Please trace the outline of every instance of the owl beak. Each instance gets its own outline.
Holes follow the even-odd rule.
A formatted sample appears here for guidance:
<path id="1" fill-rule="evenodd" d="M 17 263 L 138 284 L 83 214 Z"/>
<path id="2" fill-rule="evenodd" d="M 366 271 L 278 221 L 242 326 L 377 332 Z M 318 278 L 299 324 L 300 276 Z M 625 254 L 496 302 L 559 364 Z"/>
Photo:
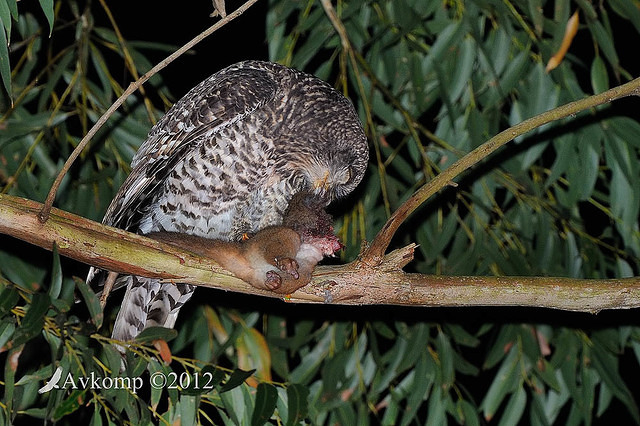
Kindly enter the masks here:
<path id="1" fill-rule="evenodd" d="M 313 192 L 318 200 L 322 200 L 325 205 L 330 203 L 332 199 L 332 195 L 330 187 L 331 183 L 329 177 L 330 173 L 327 169 L 322 177 L 317 179 L 313 180 L 312 184 Z"/>
<path id="2" fill-rule="evenodd" d="M 314 181 L 313 184 L 313 188 L 315 192 L 320 193 L 325 193 L 328 191 L 329 187 L 328 179 L 329 175 L 329 171 L 325 171 L 325 173 L 323 177 Z"/>

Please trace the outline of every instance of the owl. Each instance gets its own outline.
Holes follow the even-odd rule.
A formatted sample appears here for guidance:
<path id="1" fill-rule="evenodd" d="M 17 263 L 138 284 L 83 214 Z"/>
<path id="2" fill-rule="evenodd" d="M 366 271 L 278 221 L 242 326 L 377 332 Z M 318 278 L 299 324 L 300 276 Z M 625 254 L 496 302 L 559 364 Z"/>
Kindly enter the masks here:
<path id="1" fill-rule="evenodd" d="M 351 102 L 323 81 L 311 75 L 271 62 L 243 61 L 221 70 L 193 88 L 158 121 L 133 158 L 130 173 L 107 209 L 102 223 L 140 234 L 159 232 L 176 232 L 214 239 L 234 241 L 269 226 L 281 224 L 289 202 L 299 191 L 310 192 L 323 206 L 350 193 L 362 179 L 368 163 L 368 143 L 358 116 Z M 131 340 L 145 328 L 151 326 L 173 327 L 180 309 L 194 293 L 194 285 L 163 283 L 156 279 L 128 275 L 119 277 L 115 287 L 127 287 L 112 333 L 113 338 L 123 341 Z M 106 272 L 92 268 L 87 279 L 94 286 L 103 284 Z"/>

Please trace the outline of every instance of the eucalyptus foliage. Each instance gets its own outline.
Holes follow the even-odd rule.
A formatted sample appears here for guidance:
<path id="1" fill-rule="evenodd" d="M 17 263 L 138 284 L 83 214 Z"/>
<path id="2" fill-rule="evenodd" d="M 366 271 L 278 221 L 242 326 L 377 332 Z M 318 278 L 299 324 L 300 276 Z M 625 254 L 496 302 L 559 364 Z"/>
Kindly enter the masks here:
<path id="1" fill-rule="evenodd" d="M 0 423 L 26 423 L 36 418 L 67 424 L 169 423 L 260 424 L 534 424 L 591 424 L 620 415 L 640 424 L 637 377 L 640 359 L 640 329 L 632 315 L 609 314 L 602 318 L 537 309 L 421 309 L 401 307 L 341 308 L 305 308 L 208 293 L 183 310 L 176 331 L 151 328 L 129 349 L 125 372 L 109 336 L 120 294 L 102 314 L 96 295 L 83 283 L 84 268 L 5 237 L 0 237 L 0 362 L 2 366 Z M 349 96 L 357 107 L 371 142 L 372 162 L 360 190 L 334 207 L 337 230 L 346 247 L 342 261 L 354 259 L 364 239 L 371 241 L 393 210 L 435 174 L 501 130 L 555 106 L 605 90 L 633 76 L 622 65 L 634 60 L 640 28 L 640 10 L 632 0 L 600 2 L 478 0 L 472 1 L 338 1 L 329 9 L 319 1 L 271 0 L 265 20 L 270 59 L 319 75 Z M 535 130 L 483 161 L 410 217 L 391 244 L 420 243 L 415 259 L 408 267 L 416 272 L 452 275 L 522 275 L 603 278 L 639 275 L 640 262 L 640 196 L 638 100 L 631 112 L 611 104 Z M 29 7 L 13 0 L 0 0 L 0 186 L 3 192 L 42 201 L 61 166 L 75 145 L 123 90 L 112 70 L 126 70 L 131 81 L 150 68 L 149 53 L 173 49 L 150 41 L 124 40 L 118 28 L 118 15 L 99 25 L 94 18 L 108 13 L 106 2 L 44 1 Z M 170 84 L 157 75 L 104 125 L 63 183 L 56 200 L 57 207 L 98 220 L 128 172 L 130 158 L 172 98 Z M 559 67 L 546 73 L 545 64 L 560 47 L 570 15 L 577 11 L 581 21 L 575 41 Z M 102 389 L 67 386 L 37 393 L 54 374 L 61 374 L 60 386 L 70 377 L 99 377 Z M 154 341 L 166 339 L 175 358 L 169 366 L 163 363 Z M 143 379 L 142 389 L 113 387 L 114 380 L 124 377 Z M 151 387 L 154 376 L 167 379 L 165 386 Z"/>

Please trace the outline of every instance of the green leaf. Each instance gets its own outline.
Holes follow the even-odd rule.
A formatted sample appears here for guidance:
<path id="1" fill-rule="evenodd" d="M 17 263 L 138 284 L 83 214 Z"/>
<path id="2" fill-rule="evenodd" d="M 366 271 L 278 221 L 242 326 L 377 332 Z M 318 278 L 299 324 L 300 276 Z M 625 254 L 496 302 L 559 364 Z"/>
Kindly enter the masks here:
<path id="1" fill-rule="evenodd" d="M 102 426 L 103 422 L 102 421 L 101 411 L 99 407 L 97 406 L 96 406 L 90 423 L 89 426 Z"/>
<path id="2" fill-rule="evenodd" d="M 607 70 L 603 60 L 600 56 L 596 56 L 592 62 L 591 71 L 591 82 L 594 93 L 595 94 L 601 93 L 609 89 L 609 82 Z"/>
<path id="3" fill-rule="evenodd" d="M 513 325 L 507 325 L 502 327 L 496 340 L 492 345 L 491 349 L 483 366 L 484 369 L 488 369 L 493 367 L 509 353 L 509 350 L 515 342 L 517 338 L 517 327 Z"/>
<path id="4" fill-rule="evenodd" d="M 529 51 L 525 50 L 517 54 L 513 59 L 509 61 L 504 71 L 500 77 L 500 84 L 494 88 L 489 88 L 488 96 L 484 102 L 484 107 L 492 107 L 499 103 L 503 98 L 505 93 L 514 89 L 514 88 L 519 81 L 525 77 L 527 70 Z"/>
<path id="5" fill-rule="evenodd" d="M 610 406 L 610 405 L 613 400 L 613 395 L 610 389 L 605 383 L 600 385 L 600 391 L 598 395 L 598 399 L 596 409 L 596 416 L 601 417 L 606 411 Z"/>
<path id="6" fill-rule="evenodd" d="M 12 22 L 11 15 L 8 4 L 3 0 L 0 3 L 0 22 L 6 31 L 7 39 L 11 38 L 10 37 L 11 31 L 11 26 Z"/>
<path id="7" fill-rule="evenodd" d="M 18 9 L 17 4 L 17 0 L 6 0 L 6 2 L 10 10 L 13 20 L 18 21 L 19 17 Z"/>
<path id="8" fill-rule="evenodd" d="M 196 378 L 195 376 L 190 382 L 189 385 L 181 390 L 181 394 L 194 395 L 200 395 L 212 391 L 224 379 L 225 375 L 224 371 L 216 368 L 210 365 L 206 365 L 198 374 Z"/>
<path id="9" fill-rule="evenodd" d="M 457 409 L 461 416 L 459 423 L 468 426 L 480 426 L 480 419 L 476 407 L 469 402 L 460 398 L 456 403 Z"/>
<path id="10" fill-rule="evenodd" d="M 52 253 L 53 257 L 53 262 L 51 276 L 51 281 L 49 291 L 49 296 L 53 299 L 57 299 L 60 293 L 62 286 L 62 272 L 60 262 L 60 258 L 58 252 L 58 245 L 54 242 Z"/>
<path id="11" fill-rule="evenodd" d="M 604 124 L 607 130 L 611 131 L 624 143 L 636 148 L 640 148 L 640 123 L 628 117 L 619 116 L 606 121 Z"/>
<path id="12" fill-rule="evenodd" d="M 257 387 L 254 410 L 252 414 L 251 425 L 256 426 L 260 426 L 265 424 L 273 414 L 275 410 L 278 398 L 278 395 L 276 387 L 267 383 L 260 383 Z"/>
<path id="13" fill-rule="evenodd" d="M 617 14 L 626 19 L 629 19 L 634 26 L 636 31 L 640 32 L 640 10 L 637 5 L 634 1 L 620 0 L 610 0 L 607 2 Z"/>
<path id="14" fill-rule="evenodd" d="M 603 25 L 600 21 L 590 21 L 588 25 L 594 37 L 610 64 L 616 69 L 619 67 L 619 59 L 615 47 L 612 36 Z"/>
<path id="15" fill-rule="evenodd" d="M 117 350 L 115 346 L 111 345 L 105 345 L 102 347 L 105 359 L 104 361 L 107 366 L 111 371 L 115 372 L 120 370 L 122 361 L 122 357 L 121 353 Z"/>
<path id="16" fill-rule="evenodd" d="M 406 425 L 411 424 L 415 420 L 417 413 L 421 406 L 422 401 L 426 400 L 428 395 L 429 389 L 431 389 L 434 383 L 434 374 L 428 374 L 429 368 L 428 364 L 433 362 L 432 358 L 424 352 L 417 363 L 411 375 L 411 382 L 406 390 L 407 398 L 406 408 L 402 412 L 402 418 L 401 425 Z M 443 386 L 448 386 L 446 381 Z M 445 354 L 439 353 L 439 357 Z"/>
<path id="17" fill-rule="evenodd" d="M 450 101 L 455 102 L 462 96 L 464 89 L 469 86 L 478 50 L 474 40 L 470 36 L 463 41 L 459 47 L 458 58 L 452 62 L 454 68 L 451 82 L 449 86 L 449 91 Z"/>
<path id="18" fill-rule="evenodd" d="M 302 45 L 298 50 L 292 62 L 295 67 L 300 68 L 304 68 L 313 58 L 319 49 L 326 46 L 330 43 L 331 38 L 337 39 L 337 36 L 332 32 L 333 28 L 329 26 L 328 22 L 320 25 L 326 31 L 316 31 L 311 33 L 309 38 Z"/>
<path id="19" fill-rule="evenodd" d="M 152 383 L 151 387 L 150 402 L 151 406 L 155 407 L 159 404 L 161 396 L 163 392 L 164 386 L 161 386 L 163 381 L 159 381 L 156 385 Z M 161 378 L 165 371 L 164 367 L 156 360 L 158 359 L 152 358 L 148 363 L 147 368 L 153 380 L 153 377 L 157 377 Z"/>
<path id="20" fill-rule="evenodd" d="M 454 366 L 453 365 L 454 360 L 453 349 L 449 340 L 448 336 L 441 332 L 439 332 L 435 342 L 437 350 L 441 377 L 441 386 L 447 389 L 454 384 L 455 378 Z"/>
<path id="21" fill-rule="evenodd" d="M 50 29 L 49 34 L 49 38 L 51 35 L 53 30 L 54 22 L 54 10 L 53 8 L 54 4 L 53 0 L 39 0 L 40 5 L 47 19 L 49 26 Z"/>
<path id="22" fill-rule="evenodd" d="M 498 425 L 499 426 L 507 426 L 519 424 L 520 419 L 521 419 L 525 409 L 527 400 L 526 393 L 521 385 L 511 396 Z"/>
<path id="23" fill-rule="evenodd" d="M 304 382 L 315 374 L 330 351 L 333 337 L 331 332 L 327 331 L 317 343 L 313 349 L 303 358 L 301 363 L 292 371 L 288 379 L 295 382 Z"/>
<path id="24" fill-rule="evenodd" d="M 246 379 L 252 376 L 255 372 L 255 370 L 246 371 L 239 369 L 235 369 L 231 374 L 229 378 L 220 389 L 220 393 L 227 392 L 243 384 Z"/>
<path id="25" fill-rule="evenodd" d="M 76 285 L 80 292 L 83 298 L 91 316 L 92 320 L 98 330 L 101 326 L 104 318 L 104 314 L 100 305 L 100 302 L 97 296 L 84 280 L 79 279 L 75 279 Z"/>
<path id="26" fill-rule="evenodd" d="M 501 366 L 496 373 L 492 382 L 481 404 L 485 419 L 489 422 L 494 416 L 498 408 L 506 396 L 514 391 L 521 379 L 519 367 L 519 358 L 516 346 L 510 349 L 508 356 L 504 360 Z"/>
<path id="27" fill-rule="evenodd" d="M 461 37 L 463 36 L 463 31 L 466 29 L 462 22 L 452 22 L 440 31 L 436 41 L 430 49 L 428 58 L 435 63 L 443 60 L 444 56 L 448 54 L 452 46 L 456 45 Z"/>
<path id="28" fill-rule="evenodd" d="M 84 405 L 85 401 L 84 397 L 88 391 L 87 389 L 77 389 L 72 391 L 70 395 L 60 404 L 56 408 L 53 414 L 53 418 L 55 421 L 59 420 L 63 417 L 74 412 Z"/>
<path id="29" fill-rule="evenodd" d="M 619 140 L 616 135 L 607 134 L 605 148 L 607 163 L 611 169 L 610 190 L 610 202 L 612 215 L 618 219 L 615 225 L 628 248 L 638 253 L 640 249 L 637 233 L 637 220 L 640 209 L 640 199 L 636 196 L 640 191 L 640 185 L 637 177 L 638 173 L 637 161 L 631 160 L 636 156 L 628 145 Z"/>
<path id="30" fill-rule="evenodd" d="M 444 400 L 443 402 L 443 398 L 450 398 L 447 394 L 443 395 L 442 389 L 439 387 L 435 387 L 434 390 L 430 396 L 428 406 L 428 415 L 426 425 L 429 426 L 437 426 L 446 424 L 446 411 L 445 409 L 446 405 Z"/>
<path id="31" fill-rule="evenodd" d="M 254 389 L 247 386 L 241 386 L 220 394 L 220 398 L 224 405 L 227 414 L 235 425 L 249 425 L 251 421 L 251 407 L 253 406 L 254 398 Z M 225 422 L 228 424 L 233 424 L 229 422 Z"/>
<path id="32" fill-rule="evenodd" d="M 332 419 L 332 423 L 336 424 L 345 425 L 355 425 L 357 422 L 356 417 L 356 413 L 354 409 L 351 405 L 341 404 L 336 409 L 331 412 Z"/>
<path id="33" fill-rule="evenodd" d="M 156 340 L 163 340 L 167 342 L 172 340 L 177 337 L 178 332 L 174 329 L 163 327 L 157 326 L 146 328 L 136 336 L 135 340 L 140 343 L 145 344 L 151 343 Z"/>
<path id="34" fill-rule="evenodd" d="M 297 424 L 307 416 L 308 408 L 309 389 L 305 386 L 300 384 L 292 384 L 287 387 L 288 410 L 287 425 L 292 426 Z"/>
<path id="35" fill-rule="evenodd" d="M 189 425 L 195 425 L 196 423 L 198 409 L 197 404 L 197 397 L 190 395 L 181 395 L 180 400 L 180 424 Z"/>
<path id="36" fill-rule="evenodd" d="M 218 386 L 224 379 L 226 375 L 224 370 L 208 365 L 201 370 L 201 375 L 207 380 L 206 384 L 213 387 Z"/>
<path id="37" fill-rule="evenodd" d="M 425 348 L 421 345 L 411 344 L 411 342 L 429 342 L 430 328 L 429 324 L 420 323 L 409 327 L 400 333 L 409 343 L 402 359 L 402 361 L 397 368 L 402 371 L 413 368 L 418 360 L 424 353 Z M 448 363 L 451 361 L 442 361 Z"/>
<path id="38" fill-rule="evenodd" d="M 579 133 L 580 140 L 577 145 L 578 153 L 577 157 L 580 169 L 579 173 L 580 177 L 574 175 L 569 178 L 572 186 L 577 187 L 579 200 L 587 200 L 592 194 L 598 178 L 600 154 L 603 135 L 602 129 L 598 126 L 590 126 Z"/>
<path id="39" fill-rule="evenodd" d="M 593 366 L 603 381 L 616 398 L 618 398 L 627 408 L 636 422 L 640 424 L 640 413 L 633 395 L 618 372 L 618 360 L 614 355 L 608 352 L 600 345 L 593 345 L 591 349 Z"/>
<path id="40" fill-rule="evenodd" d="M 5 344 L 10 340 L 14 333 L 16 328 L 12 322 L 8 322 L 4 321 L 5 322 L 0 323 L 0 350 L 6 349 Z"/>
<path id="41" fill-rule="evenodd" d="M 18 291 L 13 287 L 8 286 L 4 286 L 0 292 L 0 316 L 8 315 L 16 305 L 20 298 Z"/>
<path id="42" fill-rule="evenodd" d="M 376 375 L 372 388 L 374 393 L 381 392 L 388 388 L 390 384 L 397 376 L 399 366 L 407 354 L 409 348 L 409 344 L 405 338 L 397 338 L 394 345 L 385 355 L 383 360 L 385 368 Z"/>
<path id="43" fill-rule="evenodd" d="M 51 299 L 47 294 L 41 293 L 36 293 L 33 296 L 27 312 L 15 334 L 15 336 L 12 342 L 13 347 L 16 347 L 39 335 L 43 327 L 45 319 L 45 315 L 49 309 L 51 303 Z"/>
<path id="44" fill-rule="evenodd" d="M 9 98 L 12 98 L 11 77 L 11 70 L 9 56 L 7 34 L 5 33 L 4 20 L 0 16 L 0 78 L 2 79 L 4 87 L 6 91 Z"/>
<path id="45" fill-rule="evenodd" d="M 544 25 L 543 2 L 542 0 L 527 0 L 529 16 L 534 24 L 534 28 L 537 35 L 542 35 Z"/>

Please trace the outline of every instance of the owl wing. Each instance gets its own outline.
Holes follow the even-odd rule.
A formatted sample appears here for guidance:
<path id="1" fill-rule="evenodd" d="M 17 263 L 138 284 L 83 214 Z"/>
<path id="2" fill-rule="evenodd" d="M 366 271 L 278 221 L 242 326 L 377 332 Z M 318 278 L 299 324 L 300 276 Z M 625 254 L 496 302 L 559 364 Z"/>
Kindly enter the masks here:
<path id="1" fill-rule="evenodd" d="M 152 129 L 146 141 L 141 145 L 132 162 L 132 171 L 114 198 L 105 215 L 103 223 L 123 229 L 134 230 L 146 207 L 158 194 L 158 189 L 177 164 L 189 152 L 199 147 L 203 141 L 211 139 L 219 130 L 236 122 L 251 114 L 276 96 L 277 84 L 272 73 L 258 64 L 254 67 L 250 66 L 253 62 L 246 62 L 225 69 L 215 74 L 195 87 L 173 106 Z"/>

